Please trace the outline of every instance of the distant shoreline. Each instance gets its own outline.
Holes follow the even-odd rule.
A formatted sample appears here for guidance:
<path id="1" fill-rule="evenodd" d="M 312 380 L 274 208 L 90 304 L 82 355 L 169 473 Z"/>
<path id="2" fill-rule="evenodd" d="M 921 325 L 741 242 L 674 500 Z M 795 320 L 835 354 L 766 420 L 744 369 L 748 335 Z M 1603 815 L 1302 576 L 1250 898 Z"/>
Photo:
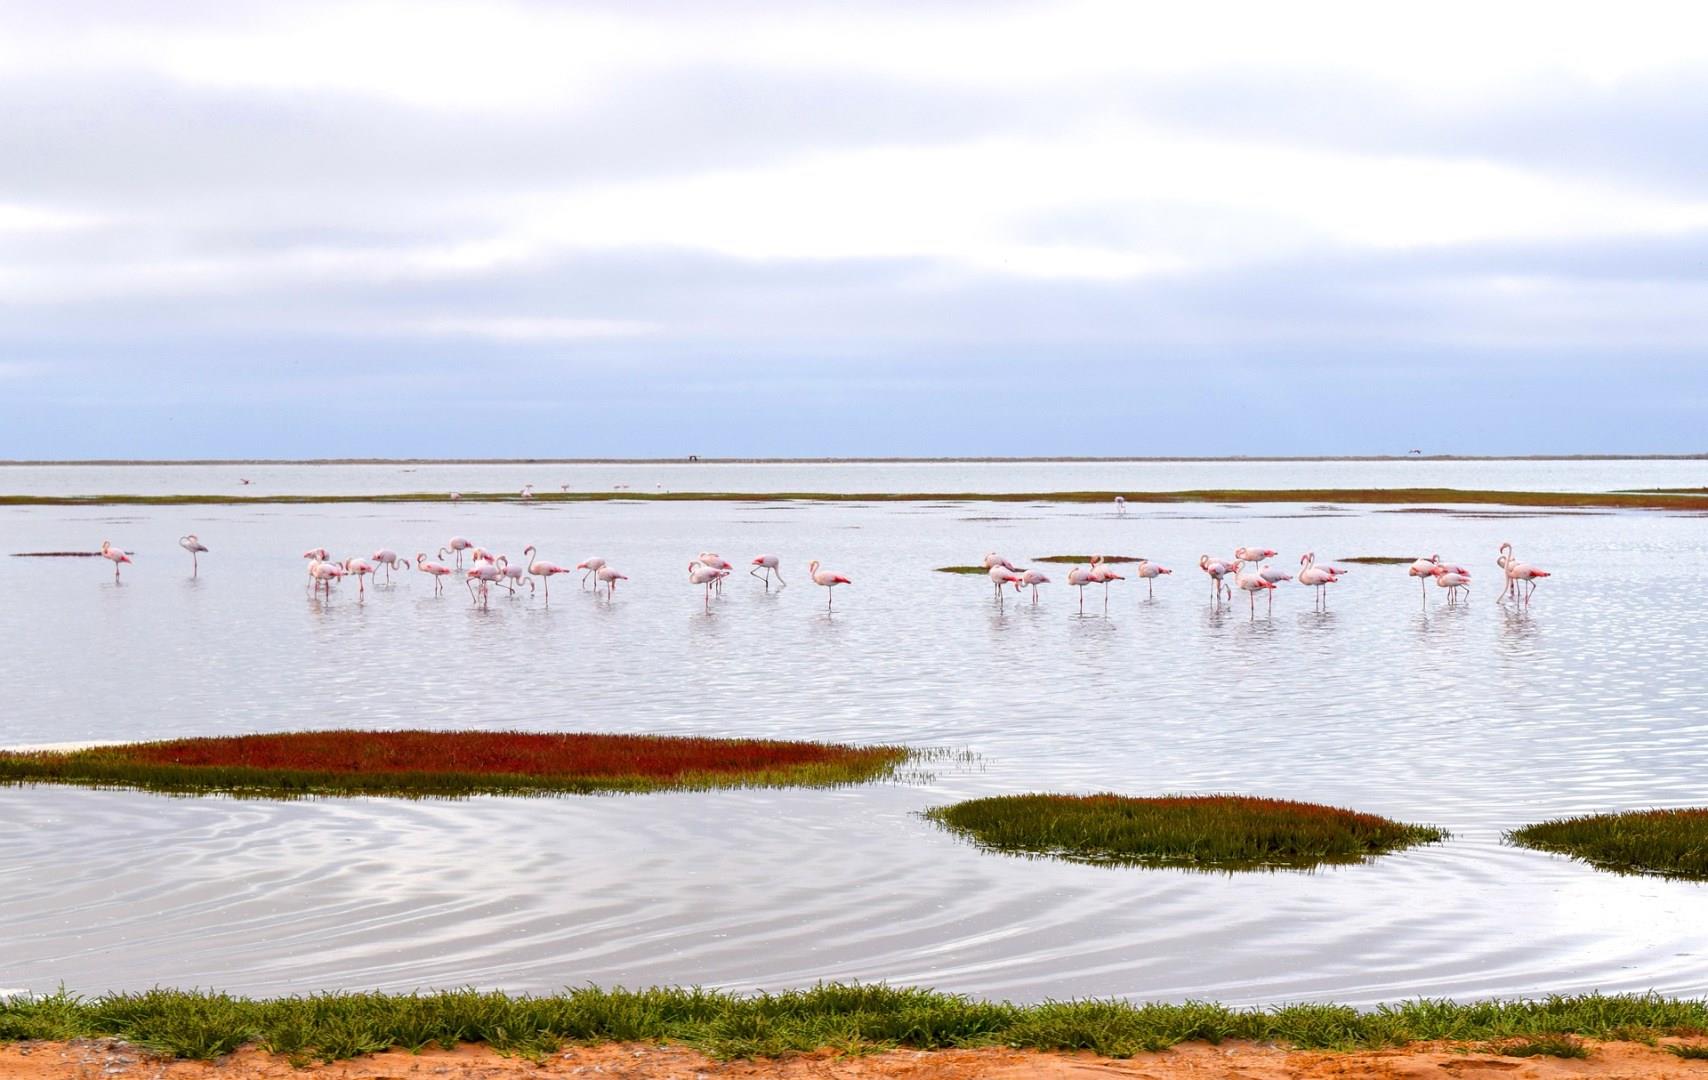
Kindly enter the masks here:
<path id="1" fill-rule="evenodd" d="M 728 464 L 747 465 L 790 464 L 921 464 L 1144 463 L 1359 462 L 1642 461 L 1708 461 L 1708 453 L 1672 454 L 1611 454 L 1587 453 L 1519 455 L 1409 455 L 1137 456 L 1041 456 L 1015 457 L 985 456 L 936 457 L 758 457 L 542 458 L 346 458 L 120 459 L 0 459 L 0 467 L 154 466 L 303 465 L 599 465 Z"/>

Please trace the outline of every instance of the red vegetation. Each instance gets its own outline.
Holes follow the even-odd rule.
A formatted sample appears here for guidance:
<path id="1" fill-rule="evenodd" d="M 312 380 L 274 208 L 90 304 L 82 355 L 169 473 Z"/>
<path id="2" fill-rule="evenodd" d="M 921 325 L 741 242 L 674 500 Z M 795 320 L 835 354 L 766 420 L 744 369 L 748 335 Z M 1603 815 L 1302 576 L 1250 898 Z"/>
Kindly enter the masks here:
<path id="1" fill-rule="evenodd" d="M 101 748 L 102 756 L 140 763 L 202 767 L 228 767 L 334 773 L 442 772 L 487 775 L 673 778 L 697 774 L 744 773 L 802 766 L 886 761 L 895 752 L 890 748 L 796 742 L 578 733 L 383 731 L 330 730 L 324 731 L 189 739 Z"/>

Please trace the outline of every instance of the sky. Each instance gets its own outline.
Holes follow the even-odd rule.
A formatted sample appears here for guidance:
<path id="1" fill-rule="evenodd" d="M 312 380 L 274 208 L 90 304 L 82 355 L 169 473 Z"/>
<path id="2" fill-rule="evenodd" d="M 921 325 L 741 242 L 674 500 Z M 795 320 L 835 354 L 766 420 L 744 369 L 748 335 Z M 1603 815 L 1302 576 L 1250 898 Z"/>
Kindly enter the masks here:
<path id="1" fill-rule="evenodd" d="M 1703 452 L 1708 434 L 1708 6 L 1686 3 L 1210 4 L 628 0 L 606 3 L 0 2 L 0 458 L 836 456 Z"/>

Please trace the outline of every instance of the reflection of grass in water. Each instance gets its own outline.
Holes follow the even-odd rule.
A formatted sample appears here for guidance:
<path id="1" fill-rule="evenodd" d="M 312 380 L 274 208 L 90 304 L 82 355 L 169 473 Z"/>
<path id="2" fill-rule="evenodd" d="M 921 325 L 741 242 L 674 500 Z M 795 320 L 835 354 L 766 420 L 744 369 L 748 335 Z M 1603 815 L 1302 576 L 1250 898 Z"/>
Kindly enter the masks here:
<path id="1" fill-rule="evenodd" d="M 1440 841 L 1448 834 L 1434 827 L 1410 825 L 1369 814 L 1310 803 L 1226 795 L 1136 798 L 1111 794 L 1085 795 L 1028 794 L 979 798 L 926 811 L 926 817 L 990 850 L 1098 863 L 1228 870 L 1303 868 L 1324 864 L 1355 863 L 1412 845 Z"/>
<path id="2" fill-rule="evenodd" d="M 1708 880 L 1708 808 L 1664 809 L 1592 815 L 1541 822 L 1509 832 L 1505 837 L 1516 845 L 1572 856 L 1599 868 L 1624 873 L 1649 874 Z"/>
<path id="3" fill-rule="evenodd" d="M 1358 557 L 1345 557 L 1332 560 L 1337 563 L 1346 563 L 1368 565 L 1408 565 L 1416 561 L 1418 556 L 1399 557 L 1395 556 L 1360 556 Z"/>
<path id="4" fill-rule="evenodd" d="M 386 795 L 413 797 L 458 797 L 476 794 L 531 794 L 621 792 L 738 787 L 833 786 L 888 778 L 913 755 L 906 748 L 783 741 L 569 733 L 382 731 L 335 730 L 122 744 L 59 752 L 0 752 L 0 783 L 60 783 L 84 786 L 133 788 L 179 794 L 221 793 L 264 797 Z"/>
<path id="5" fill-rule="evenodd" d="M 163 989 L 85 999 L 69 993 L 0 999 L 0 1040 L 55 1040 L 113 1037 L 177 1057 L 212 1059 L 250 1043 L 300 1064 L 346 1058 L 394 1047 L 413 1051 L 482 1042 L 496 1051 L 540 1060 L 566 1043 L 677 1042 L 722 1058 L 770 1057 L 833 1048 L 846 1053 L 902 1047 L 922 1050 L 994 1046 L 1127 1057 L 1191 1041 L 1215 1043 L 1235 1039 L 1307 1049 L 1348 1050 L 1450 1040 L 1467 1049 L 1533 1046 L 1536 1052 L 1583 1056 L 1570 1042 L 1633 1028 L 1694 1035 L 1708 1025 L 1708 1003 L 1647 995 L 1555 997 L 1534 1001 L 1455 1002 L 1423 999 L 1362 1011 L 1330 1004 L 1285 1005 L 1269 1009 L 1235 1009 L 1209 1002 L 1138 1004 L 1117 1000 L 1054 1001 L 1026 1006 L 886 985 L 820 984 L 809 989 L 747 995 L 698 988 L 606 989 L 588 986 L 541 997 L 464 989 L 415 994 L 331 993 L 267 1000 Z"/>
<path id="6" fill-rule="evenodd" d="M 1367 489 L 1203 489 L 1168 492 L 1124 493 L 1128 503 L 1214 503 L 1235 506 L 1252 503 L 1320 503 L 1408 506 L 1466 505 L 1689 510 L 1708 510 L 1708 495 L 1670 491 L 1568 493 L 1558 492 L 1465 490 L 1445 488 L 1371 488 Z M 954 503 L 983 502 L 1094 503 L 1111 500 L 1115 492 L 1083 491 L 976 493 L 683 492 L 541 492 L 524 501 L 516 492 L 462 493 L 462 502 L 552 503 L 559 502 L 739 501 L 744 502 L 806 501 L 852 503 L 916 502 Z M 449 502 L 447 492 L 339 495 L 96 495 L 86 496 L 0 495 L 0 505 L 233 505 Z"/>

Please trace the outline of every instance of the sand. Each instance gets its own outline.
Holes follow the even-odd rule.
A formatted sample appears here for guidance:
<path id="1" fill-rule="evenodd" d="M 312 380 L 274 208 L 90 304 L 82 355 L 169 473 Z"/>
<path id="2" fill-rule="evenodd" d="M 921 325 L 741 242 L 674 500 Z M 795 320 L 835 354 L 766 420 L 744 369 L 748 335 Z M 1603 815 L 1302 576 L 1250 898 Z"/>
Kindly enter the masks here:
<path id="1" fill-rule="evenodd" d="M 212 1064 L 158 1058 L 116 1040 L 81 1040 L 68 1043 L 25 1043 L 0 1046 L 0 1078 L 7 1080 L 276 1080 L 322 1078 L 337 1080 L 508 1080 L 512 1078 L 595 1077 L 616 1080 L 967 1080 L 971 1078 L 1066 1080 L 1112 1078 L 1281 1080 L 1295 1078 L 1584 1078 L 1708 1078 L 1708 1062 L 1683 1060 L 1658 1048 L 1636 1043 L 1584 1043 L 1593 1051 L 1588 1059 L 1510 1058 L 1491 1055 L 1469 1045 L 1419 1044 L 1407 1048 L 1338 1053 L 1289 1050 L 1249 1043 L 1185 1044 L 1165 1052 L 1118 1060 L 1087 1054 L 1042 1053 L 1001 1049 L 926 1051 L 903 1050 L 853 1057 L 821 1053 L 770 1060 L 718 1063 L 686 1048 L 631 1044 L 567 1048 L 537 1062 L 499 1056 L 484 1046 L 464 1046 L 453 1051 L 431 1050 L 415 1055 L 400 1051 L 296 1069 L 286 1060 L 248 1048 Z"/>

